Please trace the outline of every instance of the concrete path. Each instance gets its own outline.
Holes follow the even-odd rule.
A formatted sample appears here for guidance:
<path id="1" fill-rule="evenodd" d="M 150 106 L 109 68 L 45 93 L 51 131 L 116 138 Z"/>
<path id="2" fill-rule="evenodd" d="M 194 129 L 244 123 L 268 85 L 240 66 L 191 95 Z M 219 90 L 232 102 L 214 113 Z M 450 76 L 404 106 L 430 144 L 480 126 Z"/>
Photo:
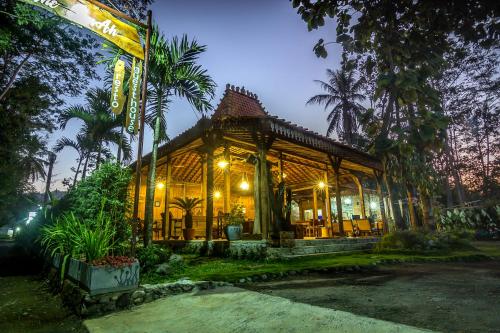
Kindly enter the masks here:
<path id="1" fill-rule="evenodd" d="M 193 333 L 256 332 L 327 333 L 343 332 L 348 333 L 360 333 L 431 332 L 408 326 L 361 316 L 345 312 L 295 302 L 279 297 L 267 295 L 233 287 L 226 287 L 192 294 L 184 294 L 162 299 L 142 305 L 133 309 L 94 319 L 86 320 L 84 324 L 90 333 L 179 333 L 186 332 Z"/>

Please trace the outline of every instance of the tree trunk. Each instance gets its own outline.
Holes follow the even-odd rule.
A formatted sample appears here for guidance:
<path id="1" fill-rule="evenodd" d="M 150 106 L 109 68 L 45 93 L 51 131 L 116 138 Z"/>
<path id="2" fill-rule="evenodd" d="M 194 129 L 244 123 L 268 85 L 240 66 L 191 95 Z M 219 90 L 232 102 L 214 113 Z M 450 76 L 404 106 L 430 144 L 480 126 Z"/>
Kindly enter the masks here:
<path id="1" fill-rule="evenodd" d="M 99 167 L 101 158 L 102 146 L 102 139 L 99 143 L 98 153 L 97 155 L 96 166 L 95 170 L 97 170 Z"/>
<path id="2" fill-rule="evenodd" d="M 406 187 L 407 198 L 409 215 L 410 225 L 412 230 L 417 230 L 418 228 L 417 220 L 413 202 L 413 198 L 412 189 L 410 184 L 407 184 Z"/>
<path id="3" fill-rule="evenodd" d="M 422 191 L 420 192 L 421 204 L 423 220 L 423 224 L 425 229 L 430 230 L 434 229 L 434 222 L 432 212 L 432 206 L 430 197 Z"/>
<path id="4" fill-rule="evenodd" d="M 161 119 L 160 115 L 162 102 L 158 100 L 158 108 L 156 114 L 154 127 L 153 148 L 152 146 L 151 158 L 149 164 L 149 169 L 147 181 L 146 195 L 145 210 L 145 216 L 144 227 L 145 231 L 144 240 L 144 246 L 149 246 L 152 242 L 152 227 L 154 216 L 154 201 L 156 177 L 156 172 L 157 152 L 159 144 Z M 141 128 L 140 130 L 145 130 Z"/>
<path id="5" fill-rule="evenodd" d="M 89 152 L 86 157 L 85 160 L 84 166 L 82 174 L 82 178 L 81 178 L 82 180 L 85 179 L 87 170 L 88 163 L 91 153 Z"/>
<path id="6" fill-rule="evenodd" d="M 78 173 L 79 175 L 80 168 L 84 157 L 82 156 L 84 155 L 80 155 L 78 164 L 75 174 L 72 187 L 74 188 L 76 184 Z"/>
<path id="7" fill-rule="evenodd" d="M 121 127 L 119 143 L 118 147 L 117 158 L 117 164 L 121 165 L 121 158 L 122 152 L 123 138 L 124 126 L 122 125 Z"/>
<path id="8" fill-rule="evenodd" d="M 390 209 L 392 212 L 394 220 L 395 225 L 397 229 L 402 230 L 406 229 L 406 227 L 399 207 L 396 207 L 392 185 L 392 182 L 389 181 L 389 177 L 387 175 L 387 170 L 385 167 L 385 162 L 384 164 L 384 169 L 385 171 L 383 175 L 383 181 L 384 185 L 386 188 L 388 196 L 388 205 L 390 205 Z"/>
<path id="9" fill-rule="evenodd" d="M 25 56 L 25 57 L 16 68 L 10 78 L 6 85 L 5 89 L 2 92 L 0 96 L 0 101 L 3 100 L 7 93 L 10 89 L 14 83 L 15 80 L 19 72 L 31 56 L 31 53 L 30 53 Z"/>
<path id="10" fill-rule="evenodd" d="M 44 204 L 47 204 L 48 200 L 49 200 L 50 186 L 51 185 L 52 177 L 53 166 L 55 162 L 56 158 L 56 154 L 55 154 L 51 152 L 49 154 L 49 167 L 47 177 L 46 188 L 44 198 Z"/>

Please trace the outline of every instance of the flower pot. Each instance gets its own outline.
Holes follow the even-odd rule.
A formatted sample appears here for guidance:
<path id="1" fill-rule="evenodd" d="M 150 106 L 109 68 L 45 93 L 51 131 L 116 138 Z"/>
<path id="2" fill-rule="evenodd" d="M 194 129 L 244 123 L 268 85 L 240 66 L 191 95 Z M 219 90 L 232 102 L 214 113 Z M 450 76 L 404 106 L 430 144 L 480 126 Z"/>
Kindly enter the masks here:
<path id="1" fill-rule="evenodd" d="M 230 241 L 239 240 L 241 239 L 242 229 L 242 225 L 228 225 L 224 228 L 226 235 L 227 239 Z"/>
<path id="2" fill-rule="evenodd" d="M 183 236 L 185 240 L 190 240 L 194 239 L 195 233 L 195 229 L 191 228 L 187 229 L 183 229 Z"/>
<path id="3" fill-rule="evenodd" d="M 136 259 L 132 264 L 119 267 L 105 266 L 96 266 L 83 262 L 79 262 L 80 267 L 79 282 L 89 293 L 90 295 L 94 295 L 118 291 L 122 291 L 136 289 L 139 283 L 139 274 L 140 268 L 139 263 Z"/>

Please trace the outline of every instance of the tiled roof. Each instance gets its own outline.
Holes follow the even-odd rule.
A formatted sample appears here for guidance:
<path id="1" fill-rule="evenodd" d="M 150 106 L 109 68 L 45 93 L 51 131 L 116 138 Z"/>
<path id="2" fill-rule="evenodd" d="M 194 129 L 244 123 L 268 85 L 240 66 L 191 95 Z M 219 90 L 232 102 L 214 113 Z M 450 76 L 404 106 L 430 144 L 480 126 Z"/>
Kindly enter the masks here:
<path id="1" fill-rule="evenodd" d="M 244 87 L 240 88 L 227 84 L 224 94 L 217 108 L 212 116 L 213 119 L 236 118 L 247 117 L 258 118 L 262 117 L 263 118 L 268 116 L 262 105 L 255 94 L 245 90 Z"/>

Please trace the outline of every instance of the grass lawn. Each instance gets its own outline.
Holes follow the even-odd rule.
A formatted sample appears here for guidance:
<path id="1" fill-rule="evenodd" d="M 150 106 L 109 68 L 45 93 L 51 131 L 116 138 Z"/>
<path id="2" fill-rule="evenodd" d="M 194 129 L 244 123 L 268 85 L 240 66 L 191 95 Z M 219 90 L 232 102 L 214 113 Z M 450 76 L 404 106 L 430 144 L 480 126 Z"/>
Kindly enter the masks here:
<path id="1" fill-rule="evenodd" d="M 445 253 L 404 253 L 400 252 L 386 253 L 363 252 L 334 255 L 330 254 L 326 255 L 306 257 L 279 261 L 238 260 L 226 258 L 213 258 L 185 255 L 185 267 L 177 269 L 174 273 L 166 277 L 153 273 L 142 274 L 141 284 L 174 281 L 180 278 L 185 277 L 195 280 L 227 281 L 234 282 L 241 278 L 265 274 L 276 274 L 282 272 L 337 268 L 359 266 L 371 266 L 386 262 L 442 261 L 487 259 L 487 257 L 495 257 L 500 258 L 500 243 L 479 242 L 474 244 L 476 249 L 456 251 Z"/>

